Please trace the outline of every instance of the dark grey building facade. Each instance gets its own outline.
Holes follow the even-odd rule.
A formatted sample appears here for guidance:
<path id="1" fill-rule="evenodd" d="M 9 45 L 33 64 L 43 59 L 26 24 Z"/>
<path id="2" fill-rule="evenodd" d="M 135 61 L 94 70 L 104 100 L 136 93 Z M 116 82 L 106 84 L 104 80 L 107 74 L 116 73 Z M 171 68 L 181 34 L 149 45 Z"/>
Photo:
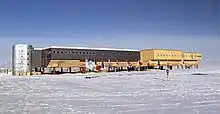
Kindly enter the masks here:
<path id="1" fill-rule="evenodd" d="M 89 59 L 94 60 L 98 62 L 104 61 L 108 61 L 110 58 L 110 61 L 114 62 L 118 61 L 119 62 L 124 62 L 128 61 L 133 62 L 138 62 L 140 59 L 140 51 L 136 50 L 113 50 L 115 49 L 110 50 L 98 49 L 99 50 L 93 49 L 81 49 L 61 48 L 46 48 L 48 49 L 44 49 L 41 51 L 41 63 L 42 67 L 47 67 L 48 63 L 49 65 L 50 60 L 76 60 L 85 61 L 85 59 Z M 36 59 L 38 63 L 39 63 L 39 58 L 38 60 L 39 54 L 40 52 L 35 52 L 36 56 L 34 59 Z M 35 62 L 36 66 L 40 64 L 38 64 L 36 63 Z"/>

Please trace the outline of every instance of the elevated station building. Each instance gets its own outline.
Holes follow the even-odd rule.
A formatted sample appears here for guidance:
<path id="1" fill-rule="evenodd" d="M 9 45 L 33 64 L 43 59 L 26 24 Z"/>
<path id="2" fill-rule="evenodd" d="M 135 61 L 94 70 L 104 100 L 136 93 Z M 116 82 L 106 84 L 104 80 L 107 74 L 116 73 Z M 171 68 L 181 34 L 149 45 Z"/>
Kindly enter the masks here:
<path id="1" fill-rule="evenodd" d="M 31 45 L 27 45 L 22 47 L 27 47 L 31 56 L 27 56 L 31 59 L 28 68 L 30 68 L 30 64 L 33 72 L 38 72 L 45 73 L 45 69 L 52 69 L 53 73 L 59 68 L 61 72 L 65 69 L 70 69 L 68 70 L 70 73 L 72 68 L 81 68 L 85 67 L 85 59 L 94 61 L 96 65 L 104 65 L 105 68 L 110 66 L 116 68 L 120 68 L 122 69 L 127 67 L 128 65 L 136 68 L 139 67 L 149 68 L 153 68 L 157 66 L 163 67 L 164 66 L 175 66 L 179 67 L 182 66 L 189 67 L 194 66 L 198 67 L 199 62 L 202 58 L 202 54 L 195 52 L 182 52 L 181 50 L 159 49 L 146 49 L 140 50 L 124 49 L 102 48 L 98 48 L 76 47 L 69 47 L 53 46 L 45 48 L 34 48 L 33 49 Z M 16 57 L 15 51 L 13 51 L 13 59 L 15 64 L 17 60 L 18 61 L 22 62 L 22 60 L 14 59 Z M 13 45 L 13 50 L 17 46 Z M 31 72 L 28 69 L 27 72 Z M 21 56 L 23 55 L 18 55 Z"/>

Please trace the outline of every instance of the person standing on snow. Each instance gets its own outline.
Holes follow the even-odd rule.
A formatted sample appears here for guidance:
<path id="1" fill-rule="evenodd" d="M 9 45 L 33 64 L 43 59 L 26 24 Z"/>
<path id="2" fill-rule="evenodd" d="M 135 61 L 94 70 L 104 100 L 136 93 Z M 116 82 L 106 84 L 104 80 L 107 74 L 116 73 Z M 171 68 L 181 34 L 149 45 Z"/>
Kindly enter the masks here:
<path id="1" fill-rule="evenodd" d="M 167 68 L 166 70 L 167 78 L 167 82 L 168 80 L 169 72 L 169 68 Z"/>

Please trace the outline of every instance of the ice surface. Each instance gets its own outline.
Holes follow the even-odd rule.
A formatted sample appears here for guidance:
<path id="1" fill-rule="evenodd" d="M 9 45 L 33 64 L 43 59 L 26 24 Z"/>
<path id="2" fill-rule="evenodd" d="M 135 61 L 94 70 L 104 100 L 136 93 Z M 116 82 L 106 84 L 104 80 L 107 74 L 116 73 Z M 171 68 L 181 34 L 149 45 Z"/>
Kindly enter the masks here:
<path id="1" fill-rule="evenodd" d="M 28 77 L 19 77 L 0 74 L 0 113 L 3 114 L 69 114 L 77 113 L 78 114 L 220 114 L 220 67 L 211 67 L 205 68 L 186 70 L 173 70 L 170 72 L 169 81 L 166 81 L 166 75 L 165 71 L 154 71 L 132 72 L 102 73 L 94 74 L 96 73 L 82 74 L 70 74 L 51 76 L 53 75 Z M 208 74 L 206 75 L 191 75 L 194 73 Z M 86 76 L 91 76 L 97 78 L 85 79 Z"/>

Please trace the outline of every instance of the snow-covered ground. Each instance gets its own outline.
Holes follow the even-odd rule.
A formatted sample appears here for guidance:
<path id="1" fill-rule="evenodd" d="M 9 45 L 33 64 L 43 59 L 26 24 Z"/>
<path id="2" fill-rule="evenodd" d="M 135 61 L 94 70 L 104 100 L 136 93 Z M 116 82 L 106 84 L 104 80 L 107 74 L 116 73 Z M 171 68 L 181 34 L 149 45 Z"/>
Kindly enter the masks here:
<path id="1" fill-rule="evenodd" d="M 220 65 L 215 67 L 206 67 L 198 69 L 184 70 L 173 70 L 170 74 L 169 81 L 166 81 L 166 76 L 165 71 L 153 71 L 129 72 L 89 74 L 78 74 L 70 75 L 70 74 L 55 76 L 50 75 L 46 76 L 18 77 L 0 74 L 0 114 L 64 114 L 68 113 L 70 114 L 74 113 L 81 114 L 220 114 Z M 86 79 L 85 76 L 99 76 L 95 78 Z"/>

